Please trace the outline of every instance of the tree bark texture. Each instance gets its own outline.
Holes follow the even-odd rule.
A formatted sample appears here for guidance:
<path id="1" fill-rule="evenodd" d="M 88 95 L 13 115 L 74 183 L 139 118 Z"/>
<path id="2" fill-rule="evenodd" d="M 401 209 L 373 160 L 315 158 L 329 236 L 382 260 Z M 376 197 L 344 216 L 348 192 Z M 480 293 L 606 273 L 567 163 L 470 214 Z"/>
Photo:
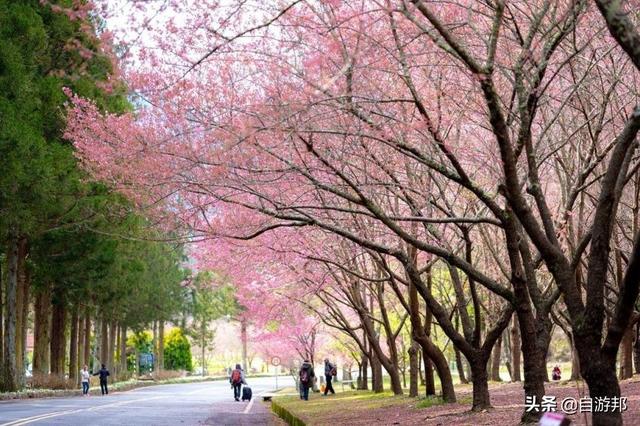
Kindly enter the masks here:
<path id="1" fill-rule="evenodd" d="M 74 306 L 72 309 L 70 329 L 70 333 L 69 358 L 69 379 L 73 382 L 77 382 L 79 372 L 78 363 L 78 321 L 79 323 L 78 307 Z"/>
<path id="2" fill-rule="evenodd" d="M 53 305 L 51 330 L 50 353 L 51 373 L 56 375 L 63 376 L 65 372 L 66 338 L 67 309 L 62 302 Z"/>
<path id="3" fill-rule="evenodd" d="M 20 384 L 17 369 L 16 358 L 15 354 L 17 349 L 16 337 L 16 329 L 17 315 L 16 304 L 18 284 L 18 240 L 16 236 L 10 236 L 7 248 L 7 271 L 6 296 L 4 325 L 5 329 L 3 379 L 3 391 L 18 391 Z"/>
<path id="4" fill-rule="evenodd" d="M 33 365 L 33 372 L 41 374 L 49 374 L 50 368 L 50 343 L 51 321 L 51 288 L 48 283 L 35 294 L 35 304 L 34 309 L 35 313 L 34 326 L 34 342 Z"/>
<path id="5" fill-rule="evenodd" d="M 419 361 L 418 357 L 419 351 L 419 346 L 416 342 L 412 342 L 412 343 L 408 350 L 409 358 L 409 374 L 410 378 L 409 395 L 411 397 L 418 397 L 419 373 Z"/>

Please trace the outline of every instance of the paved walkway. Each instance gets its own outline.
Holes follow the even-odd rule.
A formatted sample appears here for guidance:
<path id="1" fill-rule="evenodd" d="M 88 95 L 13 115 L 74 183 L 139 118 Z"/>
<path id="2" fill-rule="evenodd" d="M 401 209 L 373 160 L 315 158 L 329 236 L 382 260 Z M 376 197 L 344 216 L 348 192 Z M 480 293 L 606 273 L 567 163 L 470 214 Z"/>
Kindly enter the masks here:
<path id="1" fill-rule="evenodd" d="M 249 380 L 255 398 L 250 402 L 235 402 L 229 383 L 222 381 L 155 386 L 136 389 L 131 391 L 111 394 L 107 396 L 75 397 L 8 401 L 0 402 L 0 426 L 15 426 L 31 424 L 46 425 L 173 425 L 274 425 L 277 421 L 259 396 L 274 388 L 273 378 L 258 378 Z"/>

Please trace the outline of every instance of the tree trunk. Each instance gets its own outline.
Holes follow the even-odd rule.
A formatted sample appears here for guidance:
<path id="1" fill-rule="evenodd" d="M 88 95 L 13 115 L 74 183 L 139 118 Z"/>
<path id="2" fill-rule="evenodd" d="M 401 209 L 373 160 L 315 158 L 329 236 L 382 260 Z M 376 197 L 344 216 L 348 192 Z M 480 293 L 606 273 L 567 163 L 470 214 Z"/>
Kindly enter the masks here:
<path id="1" fill-rule="evenodd" d="M 108 322 L 104 317 L 100 321 L 100 363 L 106 365 L 108 362 L 109 343 Z"/>
<path id="2" fill-rule="evenodd" d="M 517 313 L 521 336 L 527 336 L 520 340 L 523 357 L 524 385 L 525 395 L 534 397 L 537 401 L 541 401 L 545 393 L 544 383 L 547 379 L 546 364 L 546 355 L 550 338 L 549 332 L 550 322 L 548 319 L 546 321 L 539 318 L 534 318 L 531 312 L 531 305 L 528 303 L 524 308 L 521 304 Z M 523 423 L 537 421 L 541 414 L 524 410 L 521 420 Z"/>
<path id="3" fill-rule="evenodd" d="M 201 328 L 201 368 L 202 376 L 205 377 L 205 323 L 206 322 L 202 321 Z"/>
<path id="4" fill-rule="evenodd" d="M 403 388 L 407 388 L 406 374 L 408 365 L 407 364 L 407 357 L 405 354 L 405 350 L 406 350 L 408 355 L 408 349 L 406 349 L 405 338 L 401 338 L 401 352 L 399 352 L 403 355 L 401 356 L 402 364 L 401 372 L 402 380 L 402 386 Z"/>
<path id="5" fill-rule="evenodd" d="M 623 337 L 620 348 L 620 354 L 621 358 L 620 365 L 620 379 L 627 379 L 632 377 L 633 373 L 633 360 L 632 362 L 633 354 L 633 327 L 628 327 Z"/>
<path id="6" fill-rule="evenodd" d="M 511 361 L 512 381 L 517 382 L 521 381 L 521 344 L 520 333 L 517 314 L 513 316 L 513 324 L 510 331 L 511 335 Z"/>
<path id="7" fill-rule="evenodd" d="M 246 320 L 243 319 L 241 322 L 241 336 L 242 354 L 242 358 L 243 368 L 247 369 L 247 327 Z"/>
<path id="8" fill-rule="evenodd" d="M 135 359 L 134 363 L 135 367 L 135 373 L 139 378 L 140 374 L 140 353 L 138 348 L 136 346 L 135 351 Z"/>
<path id="9" fill-rule="evenodd" d="M 18 272 L 18 284 L 16 298 L 16 353 L 15 351 L 17 375 L 19 382 L 19 387 L 22 388 L 26 385 L 25 371 L 26 365 L 26 346 L 28 322 L 30 285 L 29 278 L 29 274 L 26 265 L 26 258 L 28 249 L 27 244 L 27 239 L 23 237 L 19 239 L 18 248 Z"/>
<path id="10" fill-rule="evenodd" d="M 127 327 L 121 323 L 120 330 L 120 359 L 119 357 L 120 365 L 120 369 L 123 373 L 127 371 L 127 358 L 126 349 L 127 331 Z"/>
<path id="11" fill-rule="evenodd" d="M 571 342 L 572 351 L 571 353 L 572 359 L 571 374 L 570 379 L 573 380 L 578 380 L 581 378 L 580 373 L 580 366 L 579 357 L 576 349 L 574 344 Z"/>
<path id="12" fill-rule="evenodd" d="M 471 368 L 473 388 L 472 392 L 473 398 L 472 407 L 472 411 L 480 411 L 491 408 L 490 396 L 488 387 L 487 360 L 478 357 L 469 360 Z"/>
<path id="13" fill-rule="evenodd" d="M 76 306 L 77 324 L 77 332 L 78 334 L 77 339 L 76 362 L 77 366 L 77 370 L 81 370 L 84 365 L 84 350 L 85 336 L 84 338 L 85 328 L 84 319 L 80 312 L 80 308 Z M 81 381 L 81 376 L 79 373 L 76 380 L 76 385 L 80 385 Z"/>
<path id="14" fill-rule="evenodd" d="M 635 370 L 636 374 L 640 374 L 640 322 L 639 322 L 637 323 L 636 324 L 636 329 L 635 333 L 636 337 L 634 345 L 634 358 Z"/>
<path id="15" fill-rule="evenodd" d="M 51 320 L 51 289 L 48 284 L 36 294 L 35 304 L 34 337 L 33 373 L 45 374 L 49 374 L 50 368 L 50 342 Z"/>
<path id="16" fill-rule="evenodd" d="M 419 371 L 419 361 L 418 357 L 419 351 L 419 345 L 415 342 L 413 342 L 408 350 L 409 358 L 409 372 L 410 378 L 409 397 L 418 397 Z"/>
<path id="17" fill-rule="evenodd" d="M 153 320 L 152 333 L 152 340 L 153 368 L 152 366 L 153 370 L 155 373 L 158 369 L 158 349 L 157 326 L 157 321 Z M 246 365 L 242 367 L 246 369 Z"/>
<path id="18" fill-rule="evenodd" d="M 120 370 L 119 356 L 120 352 L 120 340 L 121 336 L 120 329 L 120 323 L 115 323 L 114 331 L 115 335 L 115 344 L 113 348 L 113 363 L 112 367 L 116 377 L 115 377 L 114 381 L 119 380 Z"/>
<path id="19" fill-rule="evenodd" d="M 95 346 L 92 354 L 92 358 L 91 362 L 93 366 L 93 370 L 96 371 L 100 369 L 101 359 L 103 350 L 102 349 L 102 341 L 103 343 L 102 334 L 102 328 L 98 313 L 96 313 L 95 318 L 92 325 L 93 329 Z"/>
<path id="20" fill-rule="evenodd" d="M 399 365 L 398 361 L 397 356 L 391 356 L 391 364 L 388 369 L 385 365 L 385 368 L 389 374 L 391 383 L 391 389 L 395 395 L 403 395 L 403 389 L 399 369 Z"/>
<path id="21" fill-rule="evenodd" d="M 73 307 L 71 318 L 70 338 L 69 353 L 69 379 L 73 382 L 77 382 L 78 372 L 79 372 L 78 363 L 78 309 L 77 305 Z"/>
<path id="22" fill-rule="evenodd" d="M 15 351 L 12 353 L 15 358 L 16 368 L 16 372 L 24 371 L 24 365 L 23 328 L 23 318 L 22 314 L 24 301 L 23 302 L 24 294 L 23 288 L 24 284 L 23 269 L 24 271 L 23 246 L 22 239 L 19 239 L 18 246 L 17 269 L 17 283 L 15 308 L 16 312 L 15 339 Z M 25 385 L 19 379 L 18 387 L 21 388 Z"/>
<path id="23" fill-rule="evenodd" d="M 469 382 L 468 381 L 465 375 L 464 366 L 461 353 L 458 348 L 454 346 L 456 365 L 458 371 L 459 377 L 461 384 L 466 384 Z"/>
<path id="24" fill-rule="evenodd" d="M 422 352 L 423 356 L 422 357 L 422 363 L 424 366 L 424 381 L 425 391 L 427 395 L 436 395 L 436 381 L 433 375 L 433 363 L 427 354 L 424 352 L 426 352 L 423 348 Z"/>
<path id="25" fill-rule="evenodd" d="M 373 350 L 371 350 L 370 361 L 371 359 L 372 379 L 372 389 L 374 393 L 380 393 L 384 391 L 384 388 L 382 372 L 382 366 L 378 358 Z"/>
<path id="26" fill-rule="evenodd" d="M 108 345 L 107 364 L 108 368 L 113 369 L 115 368 L 115 355 L 114 357 L 116 345 L 117 321 L 113 320 L 109 325 L 109 336 Z"/>
<path id="27" fill-rule="evenodd" d="M 500 376 L 501 355 L 502 347 L 502 336 L 496 340 L 494 345 L 493 350 L 491 366 L 491 381 L 501 382 L 502 380 Z"/>
<path id="28" fill-rule="evenodd" d="M 0 262 L 0 390 L 4 387 L 2 386 L 4 371 L 4 347 L 5 349 L 4 340 L 4 305 L 3 301 L 4 283 L 4 276 L 2 266 L 2 262 Z"/>
<path id="29" fill-rule="evenodd" d="M 16 325 L 17 317 L 16 304 L 18 281 L 18 242 L 17 237 L 10 237 L 7 252 L 7 282 L 6 293 L 5 316 L 5 330 L 4 363 L 3 370 L 4 376 L 3 391 L 19 391 L 20 381 L 18 374 L 15 355 L 17 347 L 16 338 Z"/>
<path id="30" fill-rule="evenodd" d="M 67 311 L 62 301 L 60 303 L 53 305 L 51 339 L 50 343 L 51 369 L 51 373 L 56 375 L 63 376 L 65 372 L 66 338 L 66 327 Z"/>
<path id="31" fill-rule="evenodd" d="M 598 398 L 605 398 L 609 400 L 612 398 L 619 398 L 621 393 L 615 370 L 615 359 L 610 363 L 604 362 L 598 354 L 588 358 L 583 357 L 589 352 L 588 348 L 578 346 L 581 356 L 581 373 L 588 385 L 590 396 L 594 401 Z M 592 426 L 619 426 L 623 425 L 621 413 L 617 411 L 609 412 L 594 412 L 592 416 Z"/>
<path id="32" fill-rule="evenodd" d="M 428 313 L 426 323 L 423 327 L 419 312 L 420 308 L 417 289 L 413 280 L 409 280 L 409 310 L 413 339 L 422 347 L 425 364 L 425 377 L 427 384 L 427 395 L 432 391 L 435 395 L 435 386 L 433 383 L 433 376 L 431 368 L 431 361 L 434 364 L 441 382 L 443 396 L 443 400 L 447 402 L 456 402 L 454 386 L 448 363 L 442 352 L 431 340 L 429 334 L 431 326 Z"/>
<path id="33" fill-rule="evenodd" d="M 84 343 L 83 347 L 84 351 L 83 356 L 83 365 L 87 365 L 88 367 L 92 369 L 91 362 L 91 316 L 87 307 L 85 311 L 84 326 Z"/>
<path id="34" fill-rule="evenodd" d="M 549 312 L 536 311 L 536 316 L 533 311 L 533 303 L 529 295 L 528 284 L 536 285 L 528 256 L 520 256 L 527 254 L 527 250 L 520 250 L 513 226 L 511 221 L 506 228 L 508 252 L 512 269 L 511 281 L 514 292 L 516 313 L 521 336 L 520 340 L 521 350 L 523 354 L 524 384 L 525 397 L 531 397 L 541 401 L 545 393 L 544 382 L 546 377 L 546 355 L 550 339 L 550 332 L 552 324 L 549 317 Z M 524 411 L 520 420 L 524 423 L 537 421 L 541 413 Z M 476 373 L 474 370 L 474 388 Z M 519 352 L 517 348 L 515 352 Z"/>
<path id="35" fill-rule="evenodd" d="M 164 329 L 165 325 L 163 320 L 160 320 L 158 327 L 158 368 L 160 371 L 164 369 Z M 204 371 L 204 364 L 203 366 L 203 373 Z M 203 351 L 204 353 L 204 348 Z M 203 359 L 204 361 L 204 356 Z"/>
<path id="36" fill-rule="evenodd" d="M 403 391 L 399 374 L 397 353 L 392 337 L 387 336 L 387 344 L 389 351 L 389 357 L 385 354 L 380 345 L 379 339 L 380 331 L 376 329 L 375 325 L 369 313 L 373 311 L 373 307 L 369 308 L 359 295 L 358 289 L 352 293 L 357 297 L 359 308 L 357 312 L 369 343 L 371 354 L 371 363 L 373 371 L 373 378 L 378 379 L 373 386 L 374 392 L 381 392 L 383 388 L 382 377 L 382 366 L 386 370 L 390 378 L 392 391 L 397 395 L 401 395 Z M 386 334 L 391 333 L 387 328 Z"/>
<path id="37" fill-rule="evenodd" d="M 358 390 L 368 390 L 368 380 L 369 358 L 363 351 L 362 355 L 359 375 L 358 380 L 358 387 L 357 385 Z"/>

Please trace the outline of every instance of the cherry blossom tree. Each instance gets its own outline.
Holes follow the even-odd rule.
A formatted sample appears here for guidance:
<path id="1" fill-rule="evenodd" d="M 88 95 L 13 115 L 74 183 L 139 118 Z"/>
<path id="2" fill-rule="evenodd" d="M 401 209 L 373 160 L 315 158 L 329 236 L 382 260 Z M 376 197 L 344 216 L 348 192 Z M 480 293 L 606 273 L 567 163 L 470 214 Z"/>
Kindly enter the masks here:
<path id="1" fill-rule="evenodd" d="M 240 1 L 214 10 L 198 4 L 171 5 L 179 19 L 161 23 L 170 31 L 155 33 L 137 58 L 125 64 L 125 74 L 141 106 L 134 115 L 104 115 L 88 101 L 73 96 L 67 136 L 74 141 L 86 170 L 123 191 L 151 214 L 188 229 L 190 239 L 253 240 L 244 248 L 259 251 L 265 239 L 286 237 L 289 246 L 306 242 L 301 236 L 321 229 L 372 253 L 389 281 L 409 288 L 409 313 L 419 294 L 457 348 L 468 358 L 473 372 L 475 410 L 490 406 L 485 370 L 493 347 L 515 311 L 522 336 L 526 395 L 544 396 L 544 361 L 549 341 L 553 307 L 567 314 L 584 378 L 593 397 L 621 395 L 614 369 L 617 351 L 638 294 L 636 229 L 626 238 L 628 209 L 622 203 L 638 166 L 635 150 L 640 119 L 637 104 L 638 34 L 620 2 L 597 1 L 597 10 L 584 1 L 550 2 L 431 2 L 413 1 L 301 2 L 269 6 Z M 462 333 L 453 324 L 443 302 L 429 289 L 426 272 L 433 262 L 450 272 Z M 484 291 L 501 299 L 496 320 L 483 336 L 479 308 L 470 319 L 467 304 L 477 306 Z M 612 241 L 625 239 L 616 289 L 611 285 Z M 620 413 L 594 413 L 593 424 L 621 424 Z M 414 331 L 423 328 L 418 317 L 410 315 Z"/>

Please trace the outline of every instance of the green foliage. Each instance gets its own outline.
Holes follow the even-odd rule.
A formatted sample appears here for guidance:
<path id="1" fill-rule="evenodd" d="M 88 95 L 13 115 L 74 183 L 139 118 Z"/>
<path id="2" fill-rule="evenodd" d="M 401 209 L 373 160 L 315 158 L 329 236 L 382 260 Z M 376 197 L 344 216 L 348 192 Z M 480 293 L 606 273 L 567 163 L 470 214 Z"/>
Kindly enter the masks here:
<path id="1" fill-rule="evenodd" d="M 234 287 L 228 283 L 220 276 L 210 271 L 202 271 L 197 274 L 189 287 L 189 300 L 185 314 L 189 314 L 192 319 L 190 326 L 184 330 L 201 347 L 199 362 L 203 370 L 203 374 L 206 373 L 206 350 L 213 350 L 216 330 L 212 326 L 212 322 L 222 317 L 235 315 L 239 308 L 234 293 Z"/>
<path id="2" fill-rule="evenodd" d="M 181 284 L 186 274 L 180 266 L 183 259 L 182 246 L 154 241 L 169 241 L 169 237 L 150 230 L 151 225 L 145 218 L 132 213 L 133 209 L 128 201 L 99 183 L 89 181 L 78 166 L 73 147 L 63 136 L 66 125 L 64 87 L 91 100 L 103 110 L 116 113 L 131 110 L 125 85 L 114 80 L 112 58 L 102 47 L 94 29 L 102 25 L 96 16 L 71 18 L 64 10 L 85 3 L 60 0 L 42 2 L 35 0 L 0 0 L 0 171 L 0 260 L 7 240 L 25 239 L 29 249 L 27 263 L 35 293 L 42 289 L 52 290 L 52 303 L 85 308 L 92 314 L 135 330 L 143 330 L 151 321 L 171 319 L 185 310 L 187 296 Z M 140 348 L 144 353 L 152 350 L 148 348 Z"/>
<path id="3" fill-rule="evenodd" d="M 173 328 L 168 334 L 165 339 L 164 354 L 164 368 L 170 370 L 181 370 L 192 371 L 193 369 L 191 353 L 191 347 L 189 341 L 180 328 Z"/>
<path id="4" fill-rule="evenodd" d="M 153 348 L 153 338 L 151 332 L 147 330 L 134 333 L 127 336 L 127 343 L 126 341 L 127 348 L 140 353 L 151 353 Z"/>
<path id="5" fill-rule="evenodd" d="M 212 272 L 204 271 L 197 274 L 189 288 L 190 298 L 187 308 L 193 320 L 191 325 L 186 331 L 191 337 L 198 340 L 198 342 L 211 342 L 215 335 L 215 331 L 210 328 L 210 323 L 222 317 L 235 315 L 238 310 L 238 305 L 235 298 L 233 286 L 228 283 L 224 282 L 222 278 Z"/>
<path id="6" fill-rule="evenodd" d="M 18 1 L 0 0 L 0 124 L 0 168 L 3 172 L 0 176 L 0 239 L 16 234 L 34 236 L 53 228 L 58 229 L 61 225 L 81 221 L 79 200 L 91 196 L 90 185 L 81 181 L 83 177 L 77 167 L 72 148 L 62 137 L 65 121 L 62 113 L 66 97 L 62 89 L 66 87 L 94 100 L 105 109 L 120 111 L 127 109 L 125 87 L 116 87 L 114 91 L 106 92 L 100 86 L 107 81 L 112 68 L 109 58 L 101 53 L 98 40 L 86 28 L 91 22 L 69 18 L 66 14 L 53 12 L 51 7 L 36 1 Z M 71 2 L 58 2 L 65 7 Z"/>
<path id="7" fill-rule="evenodd" d="M 127 351 L 126 349 L 127 357 L 127 369 L 130 371 L 136 371 L 138 361 L 136 357 L 139 353 L 153 353 L 153 338 L 151 332 L 147 330 L 143 330 L 129 335 L 128 334 L 126 343 Z"/>

